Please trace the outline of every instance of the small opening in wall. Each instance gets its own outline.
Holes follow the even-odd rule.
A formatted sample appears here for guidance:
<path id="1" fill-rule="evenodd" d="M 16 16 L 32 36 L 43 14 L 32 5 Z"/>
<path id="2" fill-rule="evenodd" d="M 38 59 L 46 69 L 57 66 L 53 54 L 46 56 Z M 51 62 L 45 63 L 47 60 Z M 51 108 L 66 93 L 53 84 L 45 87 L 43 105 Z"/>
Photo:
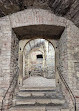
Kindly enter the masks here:
<path id="1" fill-rule="evenodd" d="M 15 45 L 15 41 L 14 39 L 14 43 Z"/>
<path id="2" fill-rule="evenodd" d="M 42 54 L 38 54 L 40 55 L 37 55 L 37 59 L 43 59 L 43 55 Z"/>
<path id="3" fill-rule="evenodd" d="M 25 9 L 27 9 L 27 6 L 24 6 Z"/>
<path id="4" fill-rule="evenodd" d="M 0 50 L 0 56 L 1 54 L 1 48 Z"/>
<path id="5" fill-rule="evenodd" d="M 16 58 L 16 61 L 18 61 L 18 58 Z"/>
<path id="6" fill-rule="evenodd" d="M 21 51 L 21 48 L 20 49 Z"/>

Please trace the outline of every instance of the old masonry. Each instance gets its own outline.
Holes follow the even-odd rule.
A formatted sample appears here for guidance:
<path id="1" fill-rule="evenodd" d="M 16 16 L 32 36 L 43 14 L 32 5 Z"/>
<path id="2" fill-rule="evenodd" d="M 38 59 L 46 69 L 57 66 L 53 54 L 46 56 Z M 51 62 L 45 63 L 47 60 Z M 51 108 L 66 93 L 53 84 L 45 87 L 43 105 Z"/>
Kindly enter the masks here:
<path id="1" fill-rule="evenodd" d="M 11 14 L 0 18 L 0 107 L 1 111 L 79 111 L 79 29 L 78 27 L 74 25 L 74 23 L 67 19 L 66 18 L 57 16 L 50 11 L 42 9 L 27 9 L 22 11 Z"/>

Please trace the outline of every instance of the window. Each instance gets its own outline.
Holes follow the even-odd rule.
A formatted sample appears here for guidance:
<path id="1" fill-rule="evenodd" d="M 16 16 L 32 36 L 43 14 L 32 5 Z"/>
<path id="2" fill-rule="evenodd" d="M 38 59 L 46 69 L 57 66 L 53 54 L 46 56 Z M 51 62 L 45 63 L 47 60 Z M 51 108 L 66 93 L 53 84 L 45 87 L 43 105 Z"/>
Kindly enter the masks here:
<path id="1" fill-rule="evenodd" d="M 42 54 L 38 54 L 40 55 L 37 55 L 37 59 L 43 59 L 43 55 Z"/>

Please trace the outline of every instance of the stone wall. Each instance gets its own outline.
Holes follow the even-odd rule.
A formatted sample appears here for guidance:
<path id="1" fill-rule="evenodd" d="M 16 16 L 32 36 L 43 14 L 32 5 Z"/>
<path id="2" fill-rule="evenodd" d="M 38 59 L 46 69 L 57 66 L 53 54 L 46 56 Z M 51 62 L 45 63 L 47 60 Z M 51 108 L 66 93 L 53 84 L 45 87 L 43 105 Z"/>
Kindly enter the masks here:
<path id="1" fill-rule="evenodd" d="M 70 86 L 72 89 L 76 98 L 77 106 L 78 109 L 76 110 L 79 110 L 79 30 L 75 25 L 71 23 L 68 27 L 67 32 L 68 37 L 67 42 L 67 46 L 68 60 L 68 68 L 69 82 Z"/>
<path id="2" fill-rule="evenodd" d="M 10 65 L 11 51 L 11 34 L 12 36 L 11 32 L 11 28 L 10 21 L 8 16 L 5 17 L 1 18 L 0 19 L 0 105 L 1 107 L 1 103 L 4 95 L 6 91 L 9 86 L 10 82 Z"/>
<path id="3" fill-rule="evenodd" d="M 59 70 L 58 68 L 58 73 L 62 74 L 66 82 L 70 88 L 71 90 L 72 87 L 70 86 L 74 84 L 72 84 L 73 79 L 70 80 L 70 78 L 73 76 L 68 73 L 68 69 L 70 69 L 70 66 L 68 66 L 68 63 L 71 63 L 69 62 L 68 53 L 68 46 L 67 48 L 68 42 L 67 43 L 68 39 L 68 32 L 67 34 L 68 28 L 65 28 L 64 32 L 63 33 L 60 38 L 58 46 L 59 50 L 59 60 L 58 58 L 59 62 L 59 66 L 58 64 Z M 74 111 L 73 107 L 74 107 L 73 103 L 74 101 L 74 97 L 73 99 L 72 94 L 69 93 L 69 88 L 68 90 L 65 86 L 65 84 L 60 78 L 58 82 L 59 82 L 59 88 L 60 86 L 62 90 L 64 95 L 65 95 L 65 99 L 66 99 L 68 104 L 69 104 L 70 109 L 72 109 Z"/>
<path id="4" fill-rule="evenodd" d="M 14 33 L 12 33 L 11 25 L 9 17 L 7 16 L 8 17 L 4 17 L 0 19 L 0 105 L 1 107 L 1 103 L 5 93 L 8 88 L 10 84 L 11 79 L 12 81 L 12 76 L 13 76 L 16 70 L 15 69 L 17 68 L 18 52 L 18 40 Z"/>
<path id="5" fill-rule="evenodd" d="M 11 56 L 10 56 L 10 83 L 11 83 L 11 86 L 8 93 L 9 94 L 9 101 L 8 101 L 8 106 L 12 105 L 12 100 L 14 95 L 15 95 L 16 84 L 18 83 L 16 81 L 18 81 L 18 77 L 16 75 L 18 75 L 19 74 L 19 70 L 18 70 L 18 50 L 19 50 L 19 41 L 15 33 L 14 33 L 12 29 L 12 38 L 11 38 Z M 12 81 L 13 81 L 13 82 Z M 11 82 L 12 82 L 12 83 Z"/>
<path id="6" fill-rule="evenodd" d="M 12 35 L 11 44 L 11 55 L 10 66 L 10 70 L 11 72 L 10 75 L 12 79 L 15 73 L 16 74 L 18 67 L 18 57 L 19 53 L 18 55 L 19 47 L 19 41 L 15 33 L 12 31 Z"/>
<path id="7" fill-rule="evenodd" d="M 71 23 L 68 27 L 67 32 L 68 37 L 66 38 L 68 38 L 67 41 L 67 46 L 68 60 L 68 73 L 70 76 L 69 81 L 71 81 L 71 86 L 73 90 L 77 89 L 78 89 L 78 85 L 79 85 L 78 81 L 79 75 L 79 69 L 78 71 L 79 67 L 79 30 L 76 26 Z M 73 77 L 73 81 L 72 79 Z M 74 86 L 74 89 L 73 88 Z"/>
<path id="8" fill-rule="evenodd" d="M 47 77 L 50 78 L 56 79 L 55 78 L 56 71 L 55 73 L 56 63 L 55 65 L 56 61 L 55 57 L 56 59 L 55 54 L 56 53 L 54 48 L 51 43 L 48 42 L 48 50 L 47 54 L 46 63 L 47 67 L 46 68 L 48 71 Z"/>
<path id="9" fill-rule="evenodd" d="M 59 65 L 61 72 L 63 75 L 67 83 L 72 91 L 76 98 L 77 106 L 77 110 L 79 109 L 78 105 L 79 107 L 79 30 L 72 22 L 68 21 L 68 25 L 65 29 L 59 41 Z M 66 89 L 65 92 L 67 92 Z M 71 103 L 71 100 L 70 101 Z"/>
<path id="10" fill-rule="evenodd" d="M 26 73 L 26 75 L 30 75 L 28 76 L 29 77 L 29 76 L 43 76 L 43 72 L 42 72 L 43 71 L 43 59 L 37 59 L 37 56 L 38 54 L 42 54 L 43 55 L 41 51 L 37 49 L 37 50 L 35 50 L 35 51 L 33 50 L 33 51 L 29 52 L 29 54 L 28 54 L 28 58 L 25 58 L 26 61 L 27 61 L 27 63 L 25 63 L 26 72 L 28 72 L 28 74 Z M 29 73 L 30 72 L 30 73 Z"/>
<path id="11" fill-rule="evenodd" d="M 63 75 L 67 82 L 68 84 L 68 62 L 67 49 L 67 28 L 66 28 L 60 38 L 58 47 L 59 49 L 59 66 L 58 66 L 60 69 L 62 75 Z"/>

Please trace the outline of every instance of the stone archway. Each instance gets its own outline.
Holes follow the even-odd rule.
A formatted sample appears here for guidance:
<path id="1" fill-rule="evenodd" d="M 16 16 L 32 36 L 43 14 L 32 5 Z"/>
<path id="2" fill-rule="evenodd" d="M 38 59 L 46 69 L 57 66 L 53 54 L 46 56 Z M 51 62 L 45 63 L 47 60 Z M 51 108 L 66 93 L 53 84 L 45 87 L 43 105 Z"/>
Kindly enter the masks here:
<path id="1" fill-rule="evenodd" d="M 72 90 L 76 91 L 78 86 L 77 85 L 78 80 L 77 79 L 79 76 L 78 72 L 79 72 L 76 67 L 78 67 L 79 62 L 77 61 L 79 60 L 78 57 L 79 47 L 78 49 L 79 43 L 79 31 L 77 27 L 70 21 L 62 17 L 59 17 L 46 10 L 38 9 L 28 9 L 24 11 L 23 11 L 10 15 L 7 16 L 0 19 L 0 24 L 1 28 L 0 35 L 1 41 L 1 46 L 0 50 L 1 50 L 0 56 L 1 60 L 0 64 L 1 68 L 0 67 L 1 73 L 1 81 L 0 79 L 1 85 L 1 89 L 2 91 L 0 96 L 1 98 L 5 95 L 3 95 L 9 86 L 12 79 L 15 74 L 17 75 L 16 68 L 17 70 L 18 62 L 18 46 L 21 40 L 23 39 L 32 39 L 33 37 L 35 38 L 40 36 L 45 38 L 52 39 L 55 44 L 55 48 L 57 51 L 56 58 L 58 58 L 58 62 L 56 59 L 56 64 L 58 64 L 61 71 L 61 74 L 65 77 L 66 81 Z M 20 51 L 20 46 L 19 48 L 19 52 L 21 55 L 23 50 L 23 46 Z M 11 93 L 15 88 L 15 84 L 12 84 L 12 89 Z M 20 60 L 22 60 L 22 55 L 20 56 Z M 16 80 L 13 82 L 16 83 Z M 77 56 L 75 59 L 75 55 Z M 10 92 L 11 95 L 12 97 L 12 95 Z M 13 31 L 14 29 L 14 33 Z M 30 40 L 26 40 L 28 41 Z M 74 48 L 75 46 L 75 50 Z M 20 65 L 22 65 L 21 63 Z M 66 93 L 65 95 L 67 95 Z M 35 30 L 32 30 L 33 29 Z M 36 33 L 33 33 L 34 32 Z M 18 45 L 15 45 L 16 44 Z"/>
<path id="2" fill-rule="evenodd" d="M 28 41 L 28 44 L 26 41 L 26 44 L 25 44 L 22 52 L 19 57 L 21 58 L 22 56 L 23 60 L 21 59 L 20 58 L 19 64 L 22 64 L 18 66 L 22 67 L 19 69 L 21 69 L 21 73 L 19 74 L 22 74 L 18 77 L 20 78 L 19 80 L 20 82 L 19 83 L 21 83 L 23 79 L 24 77 L 24 79 L 29 77 L 31 74 L 31 76 L 35 75 L 39 75 L 47 78 L 51 78 L 55 79 L 55 67 L 56 69 L 55 62 L 56 64 L 55 59 L 55 50 L 52 44 L 49 40 L 41 39 L 35 39 Z M 41 55 L 40 54 L 42 55 L 42 59 L 38 59 L 37 56 Z M 36 40 L 36 44 L 35 42 Z M 33 56 L 33 60 L 32 58 Z"/>
<path id="3" fill-rule="evenodd" d="M 29 9 L 24 11 L 23 11 L 16 14 L 12 14 L 10 17 L 10 20 L 12 28 L 18 37 L 19 40 L 26 39 L 35 38 L 41 36 L 39 37 L 47 39 L 52 39 L 55 43 L 55 48 L 57 51 L 58 54 L 58 50 L 59 50 L 56 43 L 60 38 L 64 30 L 68 23 L 68 21 L 64 18 L 55 16 L 55 15 L 50 12 L 46 10 L 38 9 Z M 23 47 L 22 47 L 20 52 L 19 52 L 20 54 L 23 50 Z M 58 64 L 58 61 L 56 61 L 56 64 Z M 55 55 L 58 56 L 58 55 L 59 54 Z M 49 17 L 46 16 L 48 15 Z M 22 59 L 22 56 L 21 57 Z M 67 70 L 66 71 L 67 73 Z"/>

